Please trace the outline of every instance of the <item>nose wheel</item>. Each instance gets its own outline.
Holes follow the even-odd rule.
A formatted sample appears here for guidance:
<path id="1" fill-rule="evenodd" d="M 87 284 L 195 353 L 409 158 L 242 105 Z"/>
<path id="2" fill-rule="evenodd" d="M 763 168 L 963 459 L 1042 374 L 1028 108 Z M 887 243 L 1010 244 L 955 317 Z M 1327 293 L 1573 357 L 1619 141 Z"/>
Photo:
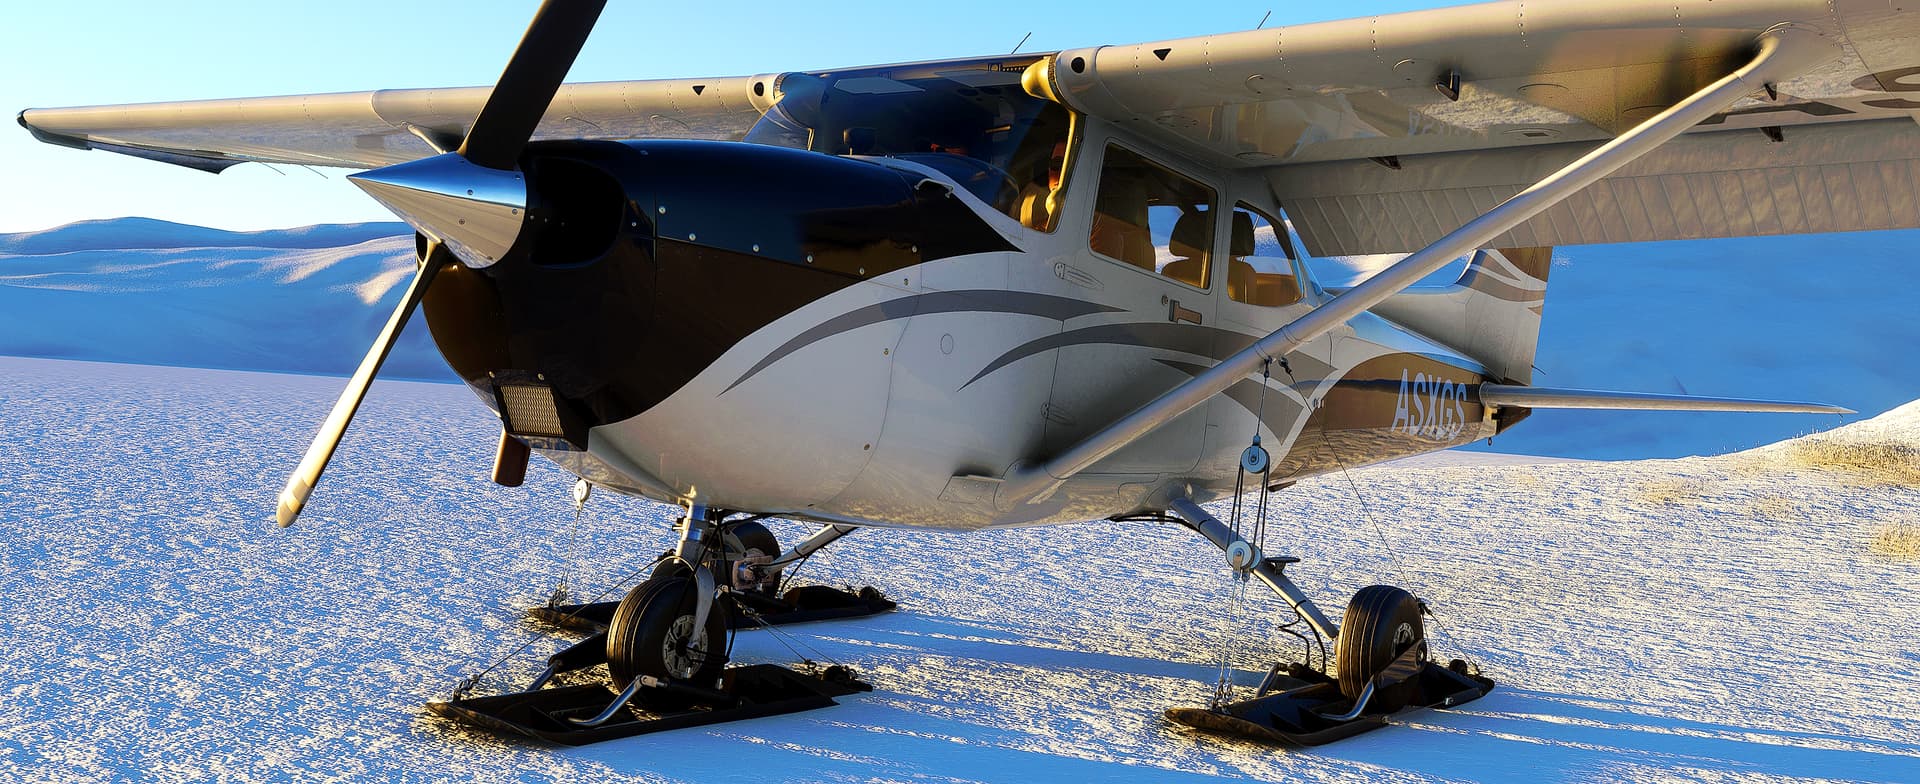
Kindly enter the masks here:
<path id="1" fill-rule="evenodd" d="M 709 686 L 717 683 L 726 659 L 727 622 L 724 603 L 713 603 L 701 628 L 695 628 L 698 599 L 696 581 L 683 574 L 669 574 L 646 580 L 629 593 L 616 608 L 607 629 L 607 663 L 614 688 L 624 690 L 634 680 L 646 677 Z M 635 697 L 651 706 L 674 702 L 673 695 L 642 689 Z"/>

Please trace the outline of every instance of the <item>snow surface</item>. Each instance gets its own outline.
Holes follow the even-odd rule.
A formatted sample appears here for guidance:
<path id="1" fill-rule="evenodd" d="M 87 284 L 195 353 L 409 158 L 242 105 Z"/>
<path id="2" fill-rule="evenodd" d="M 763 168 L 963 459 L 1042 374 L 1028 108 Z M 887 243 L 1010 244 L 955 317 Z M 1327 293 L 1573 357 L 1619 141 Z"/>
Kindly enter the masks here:
<path id="1" fill-rule="evenodd" d="M 1299 647 L 1271 631 L 1284 606 L 1262 593 L 1233 603 L 1221 557 L 1182 528 L 1106 523 L 977 534 L 861 531 L 813 559 L 802 577 L 879 586 L 903 604 L 895 614 L 740 635 L 737 660 L 792 662 L 783 640 L 859 667 L 878 687 L 826 710 L 567 749 L 501 738 L 431 717 L 420 706 L 533 636 L 534 646 L 485 680 L 490 689 L 524 684 L 559 641 L 539 637 L 520 615 L 568 572 L 578 585 L 607 586 L 666 546 L 671 508 L 610 496 L 595 497 L 575 529 L 564 473 L 537 461 L 524 489 L 497 488 L 485 480 L 497 424 L 463 387 L 379 382 L 297 527 L 272 529 L 273 498 L 342 382 L 318 377 L 0 358 L 0 402 L 9 428 L 0 445 L 0 589 L 0 779 L 30 781 L 1125 781 L 1920 781 L 1920 653 L 1915 650 L 1917 561 L 1875 556 L 1866 545 L 1880 526 L 1920 524 L 1920 489 L 1753 454 L 1675 460 L 1390 466 L 1309 481 L 1273 498 L 1274 550 L 1306 559 L 1290 571 L 1334 616 L 1353 589 L 1376 582 L 1404 583 L 1436 604 L 1442 655 L 1471 655 L 1501 686 L 1480 701 L 1309 752 L 1197 736 L 1163 721 L 1161 709 L 1203 701 L 1227 639 L 1240 680 Z M 1914 437 L 1920 406 L 1881 419 L 1874 439 Z M 806 527 L 778 525 L 789 541 Z"/>
<path id="2" fill-rule="evenodd" d="M 1875 414 L 1920 396 L 1920 364 L 1906 360 L 1920 340 L 1911 292 L 1920 287 L 1920 267 L 1910 262 L 1917 231 L 1885 232 L 1578 247 L 1557 250 L 1538 360 L 1540 385 L 1822 401 Z M 276 232 L 235 233 L 136 218 L 80 223 L 32 234 L 0 234 L 0 354 L 186 366 L 339 374 L 351 372 L 396 302 L 413 259 L 410 235 L 400 223 L 321 226 Z M 1484 450 L 1607 459 L 1713 454 L 1749 448 L 1836 424 L 1834 419 L 1802 415 L 1543 410 Z M 406 332 L 383 372 L 389 378 L 453 380 L 423 327 Z M 1339 285 L 1391 262 L 1395 257 L 1315 260 L 1324 284 Z M 1439 283 L 1458 277 L 1457 267 L 1435 275 Z"/>

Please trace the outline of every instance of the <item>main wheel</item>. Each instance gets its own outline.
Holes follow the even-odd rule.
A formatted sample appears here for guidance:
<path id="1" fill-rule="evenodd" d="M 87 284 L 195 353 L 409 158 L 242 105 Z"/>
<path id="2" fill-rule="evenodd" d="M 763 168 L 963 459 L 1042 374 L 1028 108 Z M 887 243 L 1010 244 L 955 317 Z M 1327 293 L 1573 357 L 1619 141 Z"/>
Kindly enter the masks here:
<path id="1" fill-rule="evenodd" d="M 774 559 L 783 553 L 774 534 L 762 524 L 754 521 L 747 521 L 728 526 L 723 535 L 724 558 L 710 564 L 710 568 L 718 584 L 729 585 L 738 590 L 754 590 L 770 595 L 777 589 L 780 570 L 772 570 L 756 585 L 739 584 L 734 580 L 733 571 L 738 562 L 751 558 Z M 662 553 L 662 560 L 652 571 L 651 576 L 656 579 L 689 574 L 689 569 L 683 562 L 669 557 L 673 551 Z"/>
<path id="2" fill-rule="evenodd" d="M 615 689 L 623 689 L 640 675 L 685 681 L 704 687 L 712 687 L 724 666 L 727 632 L 724 603 L 713 601 L 703 629 L 693 628 L 697 597 L 696 583 L 685 574 L 652 578 L 639 585 L 620 602 L 611 619 L 607 633 L 608 668 Z"/>
<path id="3" fill-rule="evenodd" d="M 1395 586 L 1373 585 L 1357 591 L 1347 609 L 1340 627 L 1336 653 L 1337 679 L 1343 695 L 1357 700 L 1369 681 L 1412 647 L 1419 646 L 1424 659 L 1426 646 L 1420 604 L 1411 594 Z M 1368 706 L 1369 712 L 1392 711 L 1404 706 L 1411 696 L 1413 683 L 1376 691 Z"/>
<path id="4" fill-rule="evenodd" d="M 742 590 L 753 590 L 770 595 L 778 587 L 779 569 L 766 574 L 765 578 L 754 584 L 743 584 L 734 578 L 734 570 L 739 562 L 757 558 L 763 560 L 750 562 L 761 563 L 779 557 L 783 552 L 774 534 L 763 524 L 751 520 L 729 526 L 724 535 L 726 547 L 726 574 L 716 576 Z"/>

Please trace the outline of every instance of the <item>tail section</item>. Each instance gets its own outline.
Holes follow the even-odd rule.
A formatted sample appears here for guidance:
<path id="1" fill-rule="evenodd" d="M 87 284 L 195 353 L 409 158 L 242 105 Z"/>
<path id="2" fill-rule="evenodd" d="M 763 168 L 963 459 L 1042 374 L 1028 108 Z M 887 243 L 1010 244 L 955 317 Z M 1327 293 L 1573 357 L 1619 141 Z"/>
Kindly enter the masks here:
<path id="1" fill-rule="evenodd" d="M 1478 360 L 1487 367 L 1490 377 L 1511 384 L 1530 385 L 1553 249 L 1546 247 L 1477 250 L 1459 281 L 1446 287 L 1413 287 L 1374 307 L 1373 311 Z"/>

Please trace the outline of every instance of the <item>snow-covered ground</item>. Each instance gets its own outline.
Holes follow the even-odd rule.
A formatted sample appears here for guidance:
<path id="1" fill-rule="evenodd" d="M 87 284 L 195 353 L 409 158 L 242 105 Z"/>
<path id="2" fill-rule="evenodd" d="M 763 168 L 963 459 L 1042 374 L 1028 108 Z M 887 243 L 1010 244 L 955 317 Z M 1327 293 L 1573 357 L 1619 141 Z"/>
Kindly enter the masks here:
<path id="1" fill-rule="evenodd" d="M 0 358 L 0 590 L 0 779 L 27 781 L 1047 781 L 1315 781 L 1920 780 L 1919 561 L 1874 549 L 1887 530 L 1920 525 L 1920 491 L 1898 471 L 1920 441 L 1920 405 L 1905 406 L 1849 437 L 1895 459 L 1836 470 L 1850 450 L 1780 448 L 1720 457 L 1616 463 L 1406 463 L 1305 483 L 1274 498 L 1275 550 L 1304 557 L 1294 576 L 1335 614 L 1352 589 L 1375 582 L 1401 582 L 1436 603 L 1442 654 L 1471 656 L 1502 685 L 1483 700 L 1319 749 L 1296 752 L 1194 735 L 1162 720 L 1162 708 L 1203 701 L 1225 640 L 1242 677 L 1297 648 L 1271 632 L 1282 605 L 1263 595 L 1235 605 L 1219 555 L 1179 528 L 1105 523 L 981 534 L 862 531 L 812 560 L 803 576 L 880 586 L 903 604 L 893 615 L 740 635 L 736 659 L 790 662 L 789 642 L 859 667 L 878 689 L 821 711 L 567 749 L 499 738 L 432 718 L 420 706 L 536 634 L 519 615 L 569 572 L 577 585 L 605 586 L 665 545 L 670 508 L 597 496 L 575 530 L 564 474 L 537 463 L 526 487 L 509 491 L 485 481 L 496 424 L 463 387 L 380 382 L 298 527 L 272 529 L 273 497 L 342 382 L 330 378 Z M 493 688 L 524 683 L 557 640 L 543 640 L 487 680 Z"/>

